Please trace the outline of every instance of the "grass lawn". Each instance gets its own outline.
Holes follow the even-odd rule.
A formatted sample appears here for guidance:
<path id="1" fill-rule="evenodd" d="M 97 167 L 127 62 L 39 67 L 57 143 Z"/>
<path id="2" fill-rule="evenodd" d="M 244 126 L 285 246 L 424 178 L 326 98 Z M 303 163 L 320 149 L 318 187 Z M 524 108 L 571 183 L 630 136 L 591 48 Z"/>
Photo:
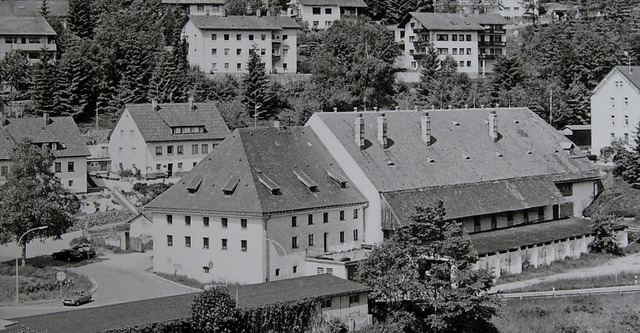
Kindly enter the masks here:
<path id="1" fill-rule="evenodd" d="M 607 173 L 603 178 L 603 184 L 605 189 L 598 197 L 584 212 L 584 216 L 590 216 L 596 213 L 607 215 L 614 215 L 618 217 L 627 217 L 631 218 L 640 216 L 640 189 L 634 189 L 631 184 L 627 183 L 619 177 L 614 178 L 611 173 Z"/>
<path id="2" fill-rule="evenodd" d="M 637 306 L 640 301 L 640 292 L 635 294 L 613 295 L 582 297 L 553 298 L 524 300 L 505 300 L 496 317 L 492 318 L 492 322 L 501 333 L 518 333 L 522 332 L 539 333 L 563 333 L 596 332 L 601 333 L 640 332 L 640 315 Z"/>
<path id="3" fill-rule="evenodd" d="M 86 264 L 86 260 L 76 263 L 69 263 L 56 261 L 49 256 L 41 256 L 27 259 L 25 266 L 19 267 L 19 279 L 20 301 L 48 300 L 60 298 L 60 285 L 56 278 L 57 271 L 64 271 L 66 275 L 66 279 L 63 283 L 63 296 L 73 290 L 82 290 L 89 291 L 92 287 L 92 282 L 87 278 L 69 271 L 65 268 Z M 15 260 L 0 263 L 0 302 L 11 302 L 15 300 Z"/>

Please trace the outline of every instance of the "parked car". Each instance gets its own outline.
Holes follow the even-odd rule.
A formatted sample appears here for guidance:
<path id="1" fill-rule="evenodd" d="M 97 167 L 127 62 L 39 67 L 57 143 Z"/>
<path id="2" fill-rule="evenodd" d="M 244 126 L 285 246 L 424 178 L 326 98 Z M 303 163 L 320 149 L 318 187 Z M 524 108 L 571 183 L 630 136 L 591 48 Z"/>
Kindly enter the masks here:
<path id="1" fill-rule="evenodd" d="M 84 259 L 85 257 L 81 252 L 75 249 L 65 249 L 58 252 L 56 252 L 52 253 L 52 257 L 57 260 L 62 260 L 70 262 L 71 261 L 79 261 Z"/>
<path id="2" fill-rule="evenodd" d="M 92 295 L 84 291 L 73 291 L 71 295 L 63 299 L 63 304 L 67 306 L 71 305 L 76 306 L 86 303 L 90 302 L 92 299 Z"/>
<path id="3" fill-rule="evenodd" d="M 88 243 L 84 243 L 75 246 L 72 248 L 78 251 L 82 254 L 84 255 L 85 259 L 87 259 L 92 258 L 96 256 L 96 252 L 94 248 L 89 244 Z"/>

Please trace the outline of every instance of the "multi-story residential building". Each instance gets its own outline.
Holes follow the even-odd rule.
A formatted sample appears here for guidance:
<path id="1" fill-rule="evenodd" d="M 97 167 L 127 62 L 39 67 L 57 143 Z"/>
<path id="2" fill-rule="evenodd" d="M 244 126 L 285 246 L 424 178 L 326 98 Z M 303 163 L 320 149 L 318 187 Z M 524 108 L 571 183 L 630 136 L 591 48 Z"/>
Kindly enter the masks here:
<path id="1" fill-rule="evenodd" d="M 25 16 L 32 17 L 41 16 L 40 12 L 43 1 L 39 0 L 2 0 L 0 3 L 0 16 Z M 65 18 L 68 14 L 68 0 L 48 0 L 46 1 L 50 17 Z"/>
<path id="2" fill-rule="evenodd" d="M 11 16 L 0 16 L 0 60 L 13 50 L 20 50 L 26 52 L 27 58 L 32 62 L 39 61 L 43 52 L 49 52 L 53 55 L 57 51 L 56 40 L 57 34 L 44 18 L 40 16 L 32 17 L 21 16 L 17 17 Z"/>
<path id="3" fill-rule="evenodd" d="M 209 16 L 191 15 L 183 30 L 183 35 L 188 41 L 188 59 L 190 64 L 198 67 L 206 73 L 244 73 L 248 72 L 247 65 L 250 52 L 257 52 L 260 56 L 267 72 L 276 73 L 297 73 L 297 31 L 301 28 L 292 18 L 284 16 L 267 16 L 263 17 L 247 16 Z"/>
<path id="4" fill-rule="evenodd" d="M 288 4 L 288 15 L 300 22 L 306 28 L 324 30 L 330 27 L 334 21 L 346 16 L 358 16 L 363 14 L 367 7 L 365 1 L 361 0 L 291 0 Z"/>
<path id="5" fill-rule="evenodd" d="M 395 38 L 402 50 L 402 54 L 397 60 L 398 66 L 410 70 L 417 71 L 421 70 L 421 61 L 432 46 L 443 60 L 447 55 L 452 57 L 458 65 L 458 71 L 474 76 L 492 72 L 497 56 L 506 54 L 506 31 L 503 26 L 509 22 L 498 14 L 464 15 L 459 14 L 425 13 L 411 12 L 400 22 L 395 30 Z"/>
<path id="6" fill-rule="evenodd" d="M 177 5 L 185 7 L 189 15 L 208 15 L 225 16 L 225 0 L 162 0 L 162 3 L 165 4 Z"/>
<path id="7" fill-rule="evenodd" d="M 30 139 L 33 144 L 50 149 L 55 157 L 53 168 L 56 176 L 64 187 L 74 193 L 87 193 L 87 158 L 90 154 L 72 117 L 49 117 L 48 112 L 41 118 L 3 118 L 0 139 L 0 180 L 5 181 L 13 163 L 10 159 L 10 155 L 16 144 L 24 139 Z"/>
<path id="8" fill-rule="evenodd" d="M 610 146 L 613 141 L 620 141 L 626 145 L 635 145 L 636 130 L 640 122 L 640 113 L 634 106 L 640 105 L 640 66 L 617 66 L 602 80 L 594 90 L 591 96 L 591 153 L 600 156 L 602 148 Z"/>
<path id="9" fill-rule="evenodd" d="M 110 155 L 112 172 L 128 170 L 148 178 L 163 176 L 171 177 L 178 176 L 187 172 L 210 153 L 216 146 L 230 134 L 228 127 L 213 103 L 175 103 L 159 104 L 154 101 L 146 104 L 126 104 L 110 134 L 108 150 Z"/>
<path id="10" fill-rule="evenodd" d="M 458 0 L 458 7 L 461 13 L 466 14 L 499 14 L 506 18 L 522 18 L 525 14 L 527 6 L 525 1 L 521 0 Z"/>
<path id="11" fill-rule="evenodd" d="M 238 129 L 180 181 L 146 206 L 153 219 L 154 259 L 154 271 L 172 274 L 186 275 L 204 282 L 222 281 L 246 284 L 317 274 L 317 270 L 305 272 L 305 258 L 326 253 L 344 251 L 360 247 L 365 233 L 366 200 L 351 182 L 326 148 L 310 128 L 302 127 L 289 128 Z"/>

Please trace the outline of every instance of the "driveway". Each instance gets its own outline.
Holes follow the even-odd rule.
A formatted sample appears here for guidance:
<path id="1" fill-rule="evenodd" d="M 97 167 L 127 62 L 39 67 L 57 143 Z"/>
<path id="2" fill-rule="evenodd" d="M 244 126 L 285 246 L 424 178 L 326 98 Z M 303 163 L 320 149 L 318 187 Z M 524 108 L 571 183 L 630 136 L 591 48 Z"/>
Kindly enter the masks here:
<path id="1" fill-rule="evenodd" d="M 161 297 L 192 293 L 198 290 L 184 286 L 159 277 L 151 272 L 152 264 L 152 252 L 140 253 L 116 254 L 111 253 L 100 256 L 95 262 L 82 266 L 70 268 L 74 272 L 84 275 L 96 282 L 98 287 L 92 295 L 93 301 L 78 307 L 63 307 L 60 300 L 32 304 L 10 305 L 0 306 L 0 319 L 15 318 L 47 313 L 102 306 L 112 304 L 142 300 Z"/>

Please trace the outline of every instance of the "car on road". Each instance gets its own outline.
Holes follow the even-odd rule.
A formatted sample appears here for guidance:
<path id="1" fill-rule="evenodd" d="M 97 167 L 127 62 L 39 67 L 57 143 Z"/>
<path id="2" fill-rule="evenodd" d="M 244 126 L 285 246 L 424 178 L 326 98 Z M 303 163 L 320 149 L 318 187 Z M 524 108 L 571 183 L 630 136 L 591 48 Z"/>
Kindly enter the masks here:
<path id="1" fill-rule="evenodd" d="M 79 261 L 84 259 L 85 257 L 81 252 L 75 249 L 64 249 L 60 251 L 52 253 L 52 257 L 57 260 L 62 260 L 70 262 L 71 261 Z"/>
<path id="2" fill-rule="evenodd" d="M 74 249 L 80 252 L 86 258 L 84 259 L 89 259 L 94 257 L 96 256 L 96 252 L 94 248 L 89 244 L 85 243 L 74 246 L 73 249 Z"/>
<path id="3" fill-rule="evenodd" d="M 77 306 L 86 303 L 91 302 L 92 298 L 91 294 L 87 293 L 89 292 L 75 290 L 77 291 L 73 291 L 71 295 L 63 299 L 63 304 L 67 306 L 72 306 L 70 305 Z"/>

